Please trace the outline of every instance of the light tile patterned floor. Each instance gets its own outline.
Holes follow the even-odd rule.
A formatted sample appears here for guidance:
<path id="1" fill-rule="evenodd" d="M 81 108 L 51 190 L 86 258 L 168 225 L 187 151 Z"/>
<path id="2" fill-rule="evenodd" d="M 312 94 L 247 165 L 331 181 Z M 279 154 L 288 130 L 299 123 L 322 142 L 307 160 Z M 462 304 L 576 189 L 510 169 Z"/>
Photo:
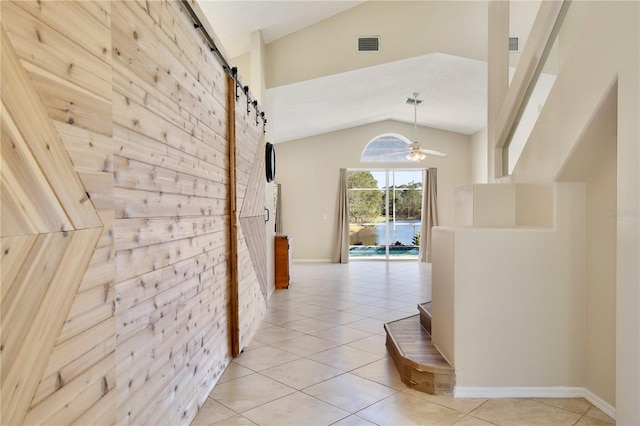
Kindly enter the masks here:
<path id="1" fill-rule="evenodd" d="M 608 425 L 614 422 L 584 399 L 459 399 L 429 395 L 409 389 L 403 384 L 386 350 L 383 323 L 417 313 L 416 305 L 430 300 L 430 265 L 416 262 L 400 261 L 392 262 L 359 261 L 346 264 L 293 264 L 292 285 L 286 290 L 277 290 L 270 299 L 268 311 L 255 338 L 240 356 L 232 361 L 191 425 L 276 425 L 280 426 L 329 425 L 343 426 L 380 425 L 402 426 L 407 425 Z"/>

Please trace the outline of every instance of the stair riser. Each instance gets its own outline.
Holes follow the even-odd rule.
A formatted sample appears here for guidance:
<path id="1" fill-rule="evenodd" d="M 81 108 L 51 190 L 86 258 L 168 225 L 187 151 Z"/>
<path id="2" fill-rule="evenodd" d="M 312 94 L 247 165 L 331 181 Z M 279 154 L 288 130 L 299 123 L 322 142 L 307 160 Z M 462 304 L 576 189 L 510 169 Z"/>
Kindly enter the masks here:
<path id="1" fill-rule="evenodd" d="M 455 385 L 455 376 L 451 375 L 426 372 L 422 372 L 414 369 L 408 366 L 404 366 L 403 382 L 409 387 L 429 394 L 436 395 L 453 396 L 453 392 Z"/>
<path id="2" fill-rule="evenodd" d="M 427 312 L 422 309 L 419 309 L 420 313 L 420 323 L 424 330 L 431 336 L 432 326 L 432 324 L 431 315 Z"/>
<path id="3" fill-rule="evenodd" d="M 455 373 L 446 373 L 422 371 L 417 368 L 413 363 L 402 355 L 393 338 L 387 328 L 387 333 L 386 346 L 397 369 L 401 377 L 402 382 L 411 388 L 430 394 L 437 395 L 452 396 L 455 385 Z"/>
<path id="4" fill-rule="evenodd" d="M 424 332 L 425 330 L 430 337 L 431 335 L 431 313 L 422 305 L 418 305 L 418 312 L 420 312 L 420 324 L 424 330 Z"/>
<path id="5" fill-rule="evenodd" d="M 403 369 L 402 357 L 397 348 L 392 338 L 391 338 L 387 332 L 386 346 L 389 353 L 398 371 L 401 372 Z M 400 376 L 403 376 L 402 372 Z M 403 381 L 404 383 L 404 378 Z"/>

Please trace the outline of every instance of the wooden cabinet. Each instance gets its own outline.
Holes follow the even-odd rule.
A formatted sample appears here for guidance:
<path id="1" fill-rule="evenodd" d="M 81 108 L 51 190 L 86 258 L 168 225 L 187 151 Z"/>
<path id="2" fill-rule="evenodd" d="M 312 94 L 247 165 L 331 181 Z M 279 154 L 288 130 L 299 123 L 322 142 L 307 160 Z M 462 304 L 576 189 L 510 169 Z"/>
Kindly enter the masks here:
<path id="1" fill-rule="evenodd" d="M 275 288 L 277 289 L 288 288 L 290 283 L 291 277 L 290 277 L 292 258 L 291 242 L 292 240 L 291 236 L 286 236 L 282 235 L 280 236 L 275 236 L 274 250 L 275 264 Z"/>

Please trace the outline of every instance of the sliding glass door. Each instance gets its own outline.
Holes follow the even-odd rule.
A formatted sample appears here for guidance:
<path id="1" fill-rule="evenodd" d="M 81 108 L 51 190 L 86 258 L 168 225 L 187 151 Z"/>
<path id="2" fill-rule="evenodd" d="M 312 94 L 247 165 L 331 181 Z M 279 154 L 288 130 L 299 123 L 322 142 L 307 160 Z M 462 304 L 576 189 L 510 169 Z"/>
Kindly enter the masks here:
<path id="1" fill-rule="evenodd" d="M 348 172 L 348 186 L 350 233 L 350 244 L 349 253 L 350 259 L 418 259 L 421 223 L 422 189 L 422 170 L 402 170 L 352 170 Z"/>

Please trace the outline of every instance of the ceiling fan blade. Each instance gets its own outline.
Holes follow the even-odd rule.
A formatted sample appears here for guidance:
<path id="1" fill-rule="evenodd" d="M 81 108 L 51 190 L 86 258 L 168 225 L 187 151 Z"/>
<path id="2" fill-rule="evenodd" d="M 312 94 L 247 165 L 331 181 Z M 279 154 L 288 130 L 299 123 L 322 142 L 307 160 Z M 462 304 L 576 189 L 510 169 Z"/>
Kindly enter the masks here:
<path id="1" fill-rule="evenodd" d="M 421 147 L 420 151 L 426 154 L 431 155 L 442 157 L 446 157 L 447 155 L 448 154 L 439 151 L 422 148 Z"/>

